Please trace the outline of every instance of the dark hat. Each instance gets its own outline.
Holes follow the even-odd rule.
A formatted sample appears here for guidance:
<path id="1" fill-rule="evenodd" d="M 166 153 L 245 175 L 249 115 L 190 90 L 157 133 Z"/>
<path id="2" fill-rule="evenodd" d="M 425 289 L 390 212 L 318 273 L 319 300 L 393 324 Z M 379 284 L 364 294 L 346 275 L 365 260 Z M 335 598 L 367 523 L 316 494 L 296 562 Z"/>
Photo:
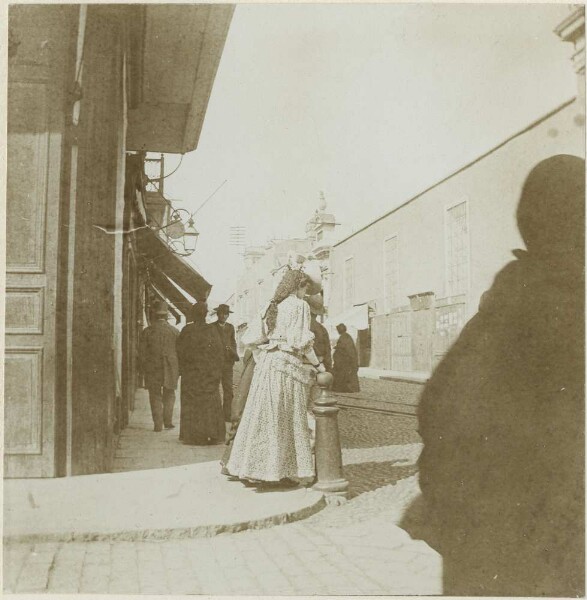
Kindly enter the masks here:
<path id="1" fill-rule="evenodd" d="M 208 313 L 207 304 L 198 302 L 190 307 L 186 316 L 188 322 L 193 322 L 197 323 L 204 322 Z"/>
<path id="2" fill-rule="evenodd" d="M 229 305 L 225 304 L 220 304 L 216 309 L 215 307 L 214 312 L 217 313 L 231 313 L 234 311 L 230 310 L 230 309 Z"/>
<path id="3" fill-rule="evenodd" d="M 156 315 L 167 315 L 169 311 L 166 303 L 162 301 L 158 301 L 153 304 L 153 313 Z"/>

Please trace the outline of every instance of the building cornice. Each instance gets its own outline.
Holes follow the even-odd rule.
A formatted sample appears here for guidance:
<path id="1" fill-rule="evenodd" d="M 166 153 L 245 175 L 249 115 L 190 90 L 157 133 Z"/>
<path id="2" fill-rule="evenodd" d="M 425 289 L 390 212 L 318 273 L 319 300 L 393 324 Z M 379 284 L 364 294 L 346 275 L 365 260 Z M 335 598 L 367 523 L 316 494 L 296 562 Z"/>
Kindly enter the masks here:
<path id="1" fill-rule="evenodd" d="M 577 98 L 573 97 L 567 101 L 521 130 L 506 139 L 483 154 L 417 194 L 396 207 L 370 222 L 332 245 L 337 247 L 352 238 L 358 235 L 376 223 L 386 218 L 452 178 L 465 171 L 497 151 L 509 143 L 533 129 L 542 123 L 563 110 L 575 102 Z"/>
<path id="2" fill-rule="evenodd" d="M 572 57 L 573 64 L 576 74 L 585 75 L 585 9 L 584 5 L 580 5 L 570 14 L 555 28 L 554 32 L 560 37 L 562 41 L 573 43 L 575 51 Z"/>

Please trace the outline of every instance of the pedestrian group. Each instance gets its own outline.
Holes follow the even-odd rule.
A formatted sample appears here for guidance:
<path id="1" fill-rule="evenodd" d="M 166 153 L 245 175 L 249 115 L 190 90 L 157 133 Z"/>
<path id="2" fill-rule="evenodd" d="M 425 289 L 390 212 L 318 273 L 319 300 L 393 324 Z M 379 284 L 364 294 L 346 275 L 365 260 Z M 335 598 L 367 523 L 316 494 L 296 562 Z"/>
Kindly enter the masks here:
<path id="1" fill-rule="evenodd" d="M 513 250 L 515 258 L 498 273 L 491 288 L 482 296 L 478 312 L 466 325 L 423 389 L 418 410 L 418 430 L 424 444 L 418 463 L 421 494 L 404 514 L 401 525 L 415 538 L 423 539 L 443 556 L 443 583 L 445 595 L 578 597 L 584 595 L 585 535 L 585 411 L 584 402 L 585 380 L 585 160 L 563 154 L 543 160 L 527 175 L 516 216 L 525 249 Z M 236 400 L 232 405 L 232 368 L 237 358 L 233 327 L 226 323 L 228 306 L 217 307 L 218 322 L 205 325 L 206 306 L 197 304 L 181 334 L 166 322 L 166 307 L 156 308 L 155 321 L 143 333 L 143 367 L 156 432 L 174 427 L 171 421 L 178 373 L 182 376 L 181 439 L 186 443 L 217 443 L 224 437 L 223 421 L 230 413 L 232 422 L 221 472 L 248 485 L 292 486 L 315 477 L 309 409 L 316 372 L 333 371 L 335 392 L 357 392 L 357 348 L 343 323 L 336 327 L 340 335 L 331 361 L 329 334 L 316 318 L 325 311 L 304 269 L 287 267 L 273 296 L 244 334 L 244 367 Z M 224 418 L 218 394 L 221 382 L 224 390 Z"/>
<path id="2" fill-rule="evenodd" d="M 207 304 L 201 302 L 194 304 L 189 311 L 181 333 L 167 321 L 169 309 L 163 301 L 154 306 L 152 324 L 143 331 L 140 350 L 141 366 L 149 396 L 155 432 L 174 428 L 172 417 L 178 380 L 181 376 L 181 403 L 179 438 L 182 443 L 192 445 L 227 444 L 226 451 L 221 461 L 223 474 L 248 486 L 291 487 L 315 480 L 314 447 L 314 424 L 311 412 L 312 393 L 318 372 L 333 372 L 336 391 L 359 391 L 357 353 L 352 339 L 343 323 L 337 327 L 340 337 L 335 349 L 333 365 L 329 333 L 317 318 L 325 313 L 319 277 L 303 269 L 303 263 L 295 261 L 287 266 L 271 300 L 249 325 L 242 339 L 245 348 L 242 371 L 236 401 L 233 392 L 233 367 L 239 361 L 234 326 L 228 322 L 230 307 L 222 303 L 215 310 L 217 321 L 206 324 Z"/>

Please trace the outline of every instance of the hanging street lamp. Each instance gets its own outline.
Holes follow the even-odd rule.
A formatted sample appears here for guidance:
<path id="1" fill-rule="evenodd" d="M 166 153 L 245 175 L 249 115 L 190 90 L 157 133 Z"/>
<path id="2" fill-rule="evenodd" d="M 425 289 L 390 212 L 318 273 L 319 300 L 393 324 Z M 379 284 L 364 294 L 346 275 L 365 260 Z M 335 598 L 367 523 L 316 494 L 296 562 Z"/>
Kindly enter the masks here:
<path id="1" fill-rule="evenodd" d="M 199 233 L 196 229 L 194 224 L 193 215 L 184 209 L 172 208 L 168 224 L 160 227 L 150 228 L 154 231 L 162 233 L 171 251 L 177 255 L 187 257 L 194 253 L 196 249 Z"/>

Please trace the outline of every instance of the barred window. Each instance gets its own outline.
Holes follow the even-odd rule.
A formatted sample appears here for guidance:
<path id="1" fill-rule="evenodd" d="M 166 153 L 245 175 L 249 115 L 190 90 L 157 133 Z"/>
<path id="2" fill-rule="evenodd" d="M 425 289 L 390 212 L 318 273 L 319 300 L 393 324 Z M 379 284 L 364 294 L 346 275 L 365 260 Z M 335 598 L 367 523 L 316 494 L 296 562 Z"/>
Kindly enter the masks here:
<path id="1" fill-rule="evenodd" d="M 463 202 L 447 210 L 446 229 L 445 233 L 446 239 L 447 257 L 447 291 L 450 296 L 464 293 L 468 290 L 469 280 L 469 239 L 466 202 Z"/>

